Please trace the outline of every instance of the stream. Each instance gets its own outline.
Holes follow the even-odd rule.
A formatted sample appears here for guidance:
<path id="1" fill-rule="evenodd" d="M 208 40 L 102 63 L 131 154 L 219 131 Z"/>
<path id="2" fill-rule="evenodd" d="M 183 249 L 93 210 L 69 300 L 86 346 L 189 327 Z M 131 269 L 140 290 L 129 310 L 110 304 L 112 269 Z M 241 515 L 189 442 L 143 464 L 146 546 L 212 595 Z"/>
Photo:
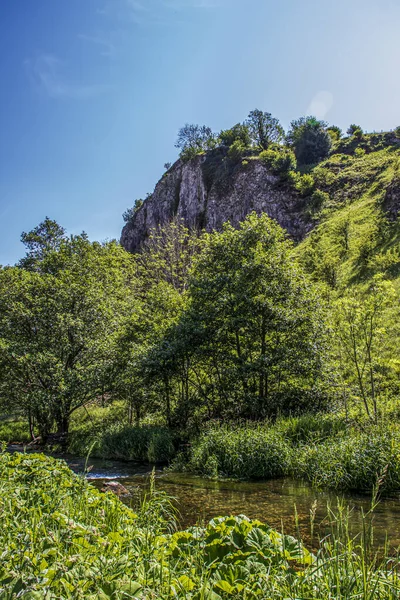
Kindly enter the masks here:
<path id="1" fill-rule="evenodd" d="M 302 538 L 305 543 L 315 548 L 319 540 L 330 532 L 329 518 L 327 514 L 327 502 L 337 512 L 338 498 L 351 512 L 351 532 L 355 535 L 361 532 L 362 524 L 362 512 L 367 513 L 371 506 L 371 499 L 367 496 L 316 490 L 306 483 L 298 480 L 286 478 L 257 482 L 213 481 L 192 475 L 156 470 L 156 489 L 164 492 L 173 497 L 179 512 L 179 527 L 184 528 L 198 524 L 202 524 L 217 516 L 245 514 L 250 518 L 258 519 L 279 530 Z M 151 469 L 148 465 L 93 459 L 89 459 L 91 469 L 87 476 L 95 486 L 101 489 L 106 481 L 115 480 L 123 484 L 132 495 L 120 499 L 128 505 L 132 505 L 140 492 L 148 489 Z M 392 548 L 400 547 L 400 493 L 395 496 L 381 499 L 373 513 L 374 539 L 375 548 L 382 547 L 386 540 Z M 85 460 L 63 457 L 74 471 L 83 473 Z M 310 512 L 315 508 L 314 536 L 311 535 Z"/>

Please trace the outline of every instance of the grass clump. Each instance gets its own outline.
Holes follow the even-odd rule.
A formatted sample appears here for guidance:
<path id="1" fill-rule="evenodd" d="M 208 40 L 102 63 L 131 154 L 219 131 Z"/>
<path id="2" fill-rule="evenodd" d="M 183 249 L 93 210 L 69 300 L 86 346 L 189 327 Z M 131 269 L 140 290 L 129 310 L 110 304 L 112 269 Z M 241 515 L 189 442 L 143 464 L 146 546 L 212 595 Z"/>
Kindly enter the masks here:
<path id="1" fill-rule="evenodd" d="M 289 467 L 291 450 L 290 446 L 283 436 L 277 431 L 271 428 L 267 425 L 251 425 L 233 428 L 228 426 L 211 427 L 194 443 L 187 466 L 188 470 L 213 477 L 220 476 L 232 477 L 240 479 L 268 479 L 284 475 Z"/>
<path id="2" fill-rule="evenodd" d="M 118 424 L 113 424 L 95 433 L 92 427 L 82 428 L 72 433 L 69 444 L 69 452 L 78 455 L 85 455 L 92 446 L 91 455 L 95 457 L 123 460 L 133 460 L 154 463 L 162 463 L 170 461 L 175 453 L 173 433 L 165 427 L 153 425 L 133 426 L 122 426 Z"/>
<path id="3" fill-rule="evenodd" d="M 291 474 L 306 479 L 316 486 L 341 490 L 372 491 L 379 480 L 382 493 L 388 493 L 400 490 L 400 432 L 398 428 L 387 428 L 376 430 L 372 429 L 362 432 L 351 432 L 350 435 L 328 440 L 321 443 L 314 443 L 302 446 L 293 456 L 293 463 L 291 467 Z"/>
<path id="4" fill-rule="evenodd" d="M 252 521 L 243 516 L 216 517 L 205 527 L 193 527 L 185 531 L 170 532 L 174 517 L 170 509 L 170 499 L 153 490 L 136 512 L 125 506 L 111 493 L 101 494 L 83 478 L 72 473 L 63 462 L 38 455 L 16 455 L 0 454 L 0 508 L 3 526 L 0 530 L 1 559 L 0 564 L 0 597 L 9 599 L 20 598 L 77 599 L 119 599 L 137 598 L 141 600 L 177 598 L 192 600 L 258 599 L 263 598 L 367 599 L 392 600 L 399 597 L 400 589 L 398 557 L 389 555 L 387 549 L 378 554 L 371 550 L 372 531 L 369 516 L 364 516 L 362 534 L 356 540 L 349 535 L 349 514 L 340 504 L 337 511 L 330 510 L 331 532 L 321 540 L 317 554 L 310 553 L 299 540 L 283 534 L 256 520 Z"/>
<path id="5" fill-rule="evenodd" d="M 367 492 L 372 492 L 380 479 L 380 491 L 387 494 L 400 490 L 400 429 L 398 425 L 389 425 L 386 421 L 379 426 L 355 421 L 351 422 L 341 415 L 328 414 L 324 415 L 310 415 L 281 419 L 273 424 L 267 422 L 261 425 L 247 424 L 240 427 L 228 426 L 212 426 L 194 441 L 187 457 L 179 456 L 172 465 L 176 468 L 211 477 L 228 477 L 240 479 L 269 479 L 284 476 L 307 480 L 316 487 Z"/>

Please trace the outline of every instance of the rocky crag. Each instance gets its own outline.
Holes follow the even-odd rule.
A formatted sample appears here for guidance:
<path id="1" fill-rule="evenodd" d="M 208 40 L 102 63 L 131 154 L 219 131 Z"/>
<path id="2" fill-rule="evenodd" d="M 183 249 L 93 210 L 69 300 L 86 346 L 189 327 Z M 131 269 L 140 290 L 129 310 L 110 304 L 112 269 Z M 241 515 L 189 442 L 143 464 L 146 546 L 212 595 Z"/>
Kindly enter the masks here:
<path id="1" fill-rule="evenodd" d="M 187 162 L 177 161 L 164 175 L 156 186 L 154 191 L 134 214 L 122 231 L 121 244 L 128 251 L 137 252 L 149 235 L 151 229 L 170 221 L 174 218 L 182 219 L 187 227 L 203 229 L 207 231 L 220 230 L 224 222 L 228 221 L 235 226 L 251 212 L 266 213 L 281 225 L 295 241 L 300 241 L 312 227 L 312 222 L 307 216 L 304 206 L 304 201 L 294 189 L 280 177 L 272 175 L 259 159 L 252 157 L 232 166 L 227 159 L 216 152 L 199 155 Z"/>

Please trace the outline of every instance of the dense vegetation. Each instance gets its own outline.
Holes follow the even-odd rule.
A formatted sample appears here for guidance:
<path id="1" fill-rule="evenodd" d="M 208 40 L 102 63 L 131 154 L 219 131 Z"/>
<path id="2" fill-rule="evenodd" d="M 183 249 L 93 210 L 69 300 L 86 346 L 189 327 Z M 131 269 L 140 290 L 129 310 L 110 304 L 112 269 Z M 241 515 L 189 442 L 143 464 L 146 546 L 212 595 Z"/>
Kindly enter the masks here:
<path id="1" fill-rule="evenodd" d="M 226 223 L 222 231 L 207 234 L 187 230 L 179 220 L 154 230 L 139 255 L 131 256 L 115 243 L 91 243 L 84 234 L 70 237 L 50 218 L 22 237 L 28 253 L 16 266 L 0 269 L 0 401 L 3 417 L 0 426 L 0 437 L 11 442 L 39 436 L 44 443 L 56 435 L 74 452 L 85 453 L 96 440 L 95 454 L 103 456 L 165 462 L 211 475 L 266 477 L 289 473 L 338 488 L 371 489 L 384 470 L 387 490 L 400 488 L 398 473 L 399 319 L 399 132 L 367 134 L 353 124 L 344 138 L 340 129 L 310 117 L 294 120 L 287 135 L 273 115 L 254 109 L 246 120 L 216 135 L 208 128 L 189 124 L 180 131 L 177 144 L 184 160 L 205 152 L 204 167 L 211 178 L 229 174 L 229 168 L 246 169 L 246 161 L 257 160 L 276 176 L 276 185 L 296 191 L 314 228 L 297 247 L 268 216 L 251 214 L 235 229 Z M 301 418 L 308 433 L 303 440 L 289 438 L 290 420 Z M 314 437 L 314 414 L 322 424 L 327 414 L 333 430 Z M 179 447 L 190 442 L 191 450 L 182 454 Z"/>
<path id="2" fill-rule="evenodd" d="M 340 506 L 336 515 L 331 509 L 332 532 L 321 542 L 318 552 L 311 554 L 301 542 L 290 536 L 284 535 L 257 521 L 250 521 L 245 516 L 216 518 L 204 527 L 193 527 L 185 531 L 176 531 L 175 516 L 168 498 L 154 489 L 132 510 L 126 507 L 111 493 L 102 494 L 93 488 L 84 477 L 74 475 L 63 462 L 39 455 L 12 455 L 1 453 L 0 458 L 0 512 L 2 516 L 0 578 L 0 596 L 8 599 L 21 598 L 121 599 L 137 598 L 142 600 L 176 598 L 199 600 L 277 598 L 340 598 L 344 600 L 355 598 L 391 600 L 399 597 L 398 558 L 389 555 L 387 549 L 378 555 L 371 550 L 372 531 L 369 515 L 364 518 L 363 533 L 354 540 L 349 534 L 347 512 Z"/>

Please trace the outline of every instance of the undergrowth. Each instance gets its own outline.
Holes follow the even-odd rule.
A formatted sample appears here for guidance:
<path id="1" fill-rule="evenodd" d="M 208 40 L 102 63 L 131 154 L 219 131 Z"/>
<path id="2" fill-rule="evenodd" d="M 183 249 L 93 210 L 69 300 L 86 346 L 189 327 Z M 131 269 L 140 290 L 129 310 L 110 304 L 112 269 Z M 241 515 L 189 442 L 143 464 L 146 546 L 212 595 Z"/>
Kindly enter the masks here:
<path id="1" fill-rule="evenodd" d="M 39 455 L 10 455 L 2 453 L 0 457 L 0 511 L 3 525 L 0 530 L 0 597 L 9 600 L 20 598 L 73 599 L 120 599 L 137 598 L 142 600 L 175 598 L 192 600 L 257 599 L 332 599 L 395 600 L 400 594 L 399 559 L 386 548 L 376 552 L 372 548 L 373 532 L 371 514 L 364 515 L 361 534 L 354 539 L 349 533 L 349 514 L 343 505 L 328 509 L 331 531 L 321 542 L 315 555 L 310 553 L 300 541 L 271 529 L 268 525 L 239 516 L 214 518 L 206 527 L 193 527 L 185 531 L 174 531 L 174 517 L 170 499 L 153 491 L 135 511 L 125 506 L 111 493 L 101 494 L 82 477 L 72 473 L 63 462 Z"/>

